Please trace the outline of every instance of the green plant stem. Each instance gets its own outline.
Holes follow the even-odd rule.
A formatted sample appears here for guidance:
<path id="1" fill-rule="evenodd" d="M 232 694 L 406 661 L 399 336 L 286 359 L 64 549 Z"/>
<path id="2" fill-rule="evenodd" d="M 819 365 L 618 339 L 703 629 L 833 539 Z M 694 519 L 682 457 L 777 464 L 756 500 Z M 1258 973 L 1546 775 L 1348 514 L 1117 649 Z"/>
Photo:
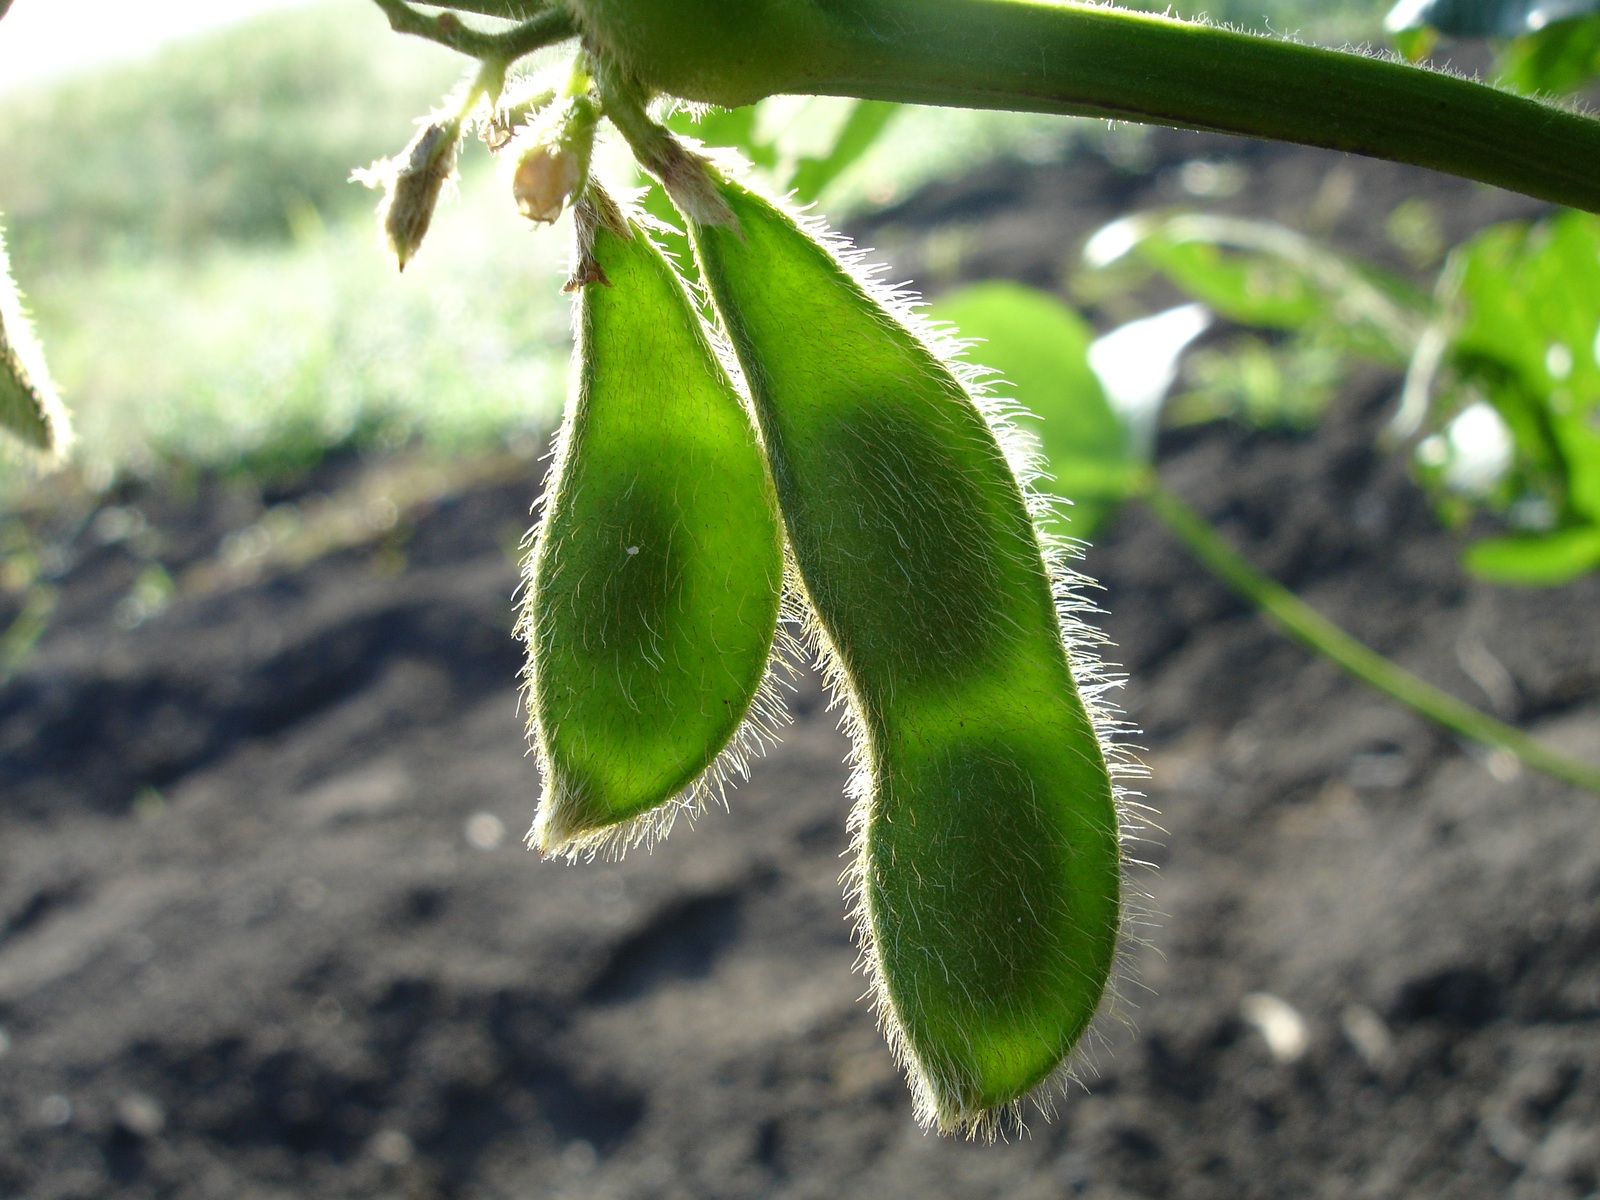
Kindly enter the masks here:
<path id="1" fill-rule="evenodd" d="M 1140 496 L 1205 566 L 1292 638 L 1329 659 L 1360 680 L 1456 734 L 1488 746 L 1504 749 L 1526 765 L 1577 786 L 1600 794 L 1600 767 L 1563 755 L 1517 729 L 1491 717 L 1413 675 L 1350 636 L 1283 587 L 1254 568 L 1199 515 L 1152 477 Z"/>
<path id="2" fill-rule="evenodd" d="M 1216 131 L 1321 146 L 1438 169 L 1560 203 L 1600 212 L 1600 121 L 1452 76 L 1394 61 L 1065 0 L 569 0 L 592 45 L 634 71 L 649 86 L 691 99 L 736 107 L 775 94 L 829 94 L 924 104 L 1075 114 Z"/>
<path id="3" fill-rule="evenodd" d="M 452 12 L 430 15 L 419 12 L 404 0 L 375 0 L 396 32 L 422 37 L 481 60 L 507 64 L 524 55 L 575 35 L 577 30 L 565 9 L 557 6 L 541 12 L 509 30 L 499 33 L 487 33 L 464 25 Z"/>

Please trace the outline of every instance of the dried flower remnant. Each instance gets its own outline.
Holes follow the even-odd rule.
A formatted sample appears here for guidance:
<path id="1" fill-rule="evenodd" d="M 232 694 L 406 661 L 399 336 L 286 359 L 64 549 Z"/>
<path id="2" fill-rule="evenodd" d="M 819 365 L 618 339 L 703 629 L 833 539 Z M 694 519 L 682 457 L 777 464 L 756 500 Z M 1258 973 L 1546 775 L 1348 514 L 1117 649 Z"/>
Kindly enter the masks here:
<path id="1" fill-rule="evenodd" d="M 522 215 L 538 223 L 553 223 L 558 219 L 568 202 L 581 191 L 587 179 L 598 113 L 591 101 L 581 96 L 572 98 L 549 113 L 522 141 L 524 146 L 517 155 L 512 176 L 513 197 Z"/>
<path id="2" fill-rule="evenodd" d="M 521 214 L 531 220 L 540 223 L 553 223 L 559 218 L 568 200 L 576 192 L 582 174 L 578 156 L 559 146 L 536 145 L 529 148 L 519 157 L 512 179 L 513 197 Z"/>
<path id="3" fill-rule="evenodd" d="M 400 155 L 375 162 L 371 167 L 354 172 L 351 178 L 368 186 L 385 190 L 378 208 L 380 227 L 401 271 L 414 256 L 429 226 L 434 209 L 445 185 L 454 179 L 461 129 L 459 117 L 422 126 Z"/>

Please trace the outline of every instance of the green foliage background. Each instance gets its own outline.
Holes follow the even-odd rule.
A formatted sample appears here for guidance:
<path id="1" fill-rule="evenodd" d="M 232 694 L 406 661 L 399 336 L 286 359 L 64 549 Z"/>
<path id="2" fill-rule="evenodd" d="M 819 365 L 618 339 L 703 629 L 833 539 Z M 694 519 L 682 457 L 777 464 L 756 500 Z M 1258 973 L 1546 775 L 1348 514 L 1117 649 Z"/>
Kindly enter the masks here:
<path id="1" fill-rule="evenodd" d="M 427 440 L 450 450 L 478 448 L 553 419 L 563 384 L 568 317 L 554 290 L 565 248 L 552 238 L 534 238 L 503 201 L 483 160 L 469 162 L 460 201 L 444 211 L 424 256 L 401 279 L 377 246 L 371 216 L 375 194 L 348 182 L 351 168 L 398 150 L 410 136 L 412 119 L 430 110 L 461 76 L 461 62 L 437 46 L 393 36 L 371 5 L 338 3 L 273 13 L 169 47 L 148 61 L 11 94 L 0 101 L 0 206 L 13 249 L 13 262 L 80 434 L 79 467 L 93 489 L 125 473 L 226 469 L 275 473 L 304 466 L 335 446 Z M 25 468 L 11 463 L 13 486 Z"/>

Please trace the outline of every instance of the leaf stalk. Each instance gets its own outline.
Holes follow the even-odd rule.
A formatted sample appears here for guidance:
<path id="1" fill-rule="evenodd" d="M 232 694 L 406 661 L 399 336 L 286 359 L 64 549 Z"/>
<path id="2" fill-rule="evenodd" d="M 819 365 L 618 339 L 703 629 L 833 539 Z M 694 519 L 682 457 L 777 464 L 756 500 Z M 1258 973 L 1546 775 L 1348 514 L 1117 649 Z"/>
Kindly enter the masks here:
<path id="1" fill-rule="evenodd" d="M 1510 753 L 1527 766 L 1600 795 L 1600 767 L 1565 755 L 1518 729 L 1493 718 L 1406 671 L 1345 632 L 1292 593 L 1259 571 L 1219 535 L 1201 516 L 1151 476 L 1140 497 L 1200 562 L 1292 639 L 1330 660 L 1354 677 L 1459 736 Z"/>

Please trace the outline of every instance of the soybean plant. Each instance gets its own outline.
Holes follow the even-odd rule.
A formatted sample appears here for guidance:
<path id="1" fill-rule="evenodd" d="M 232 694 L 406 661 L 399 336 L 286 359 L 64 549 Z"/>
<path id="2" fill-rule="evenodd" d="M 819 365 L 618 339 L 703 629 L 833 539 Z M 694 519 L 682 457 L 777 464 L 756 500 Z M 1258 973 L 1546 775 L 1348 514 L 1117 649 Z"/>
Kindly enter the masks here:
<path id="1" fill-rule="evenodd" d="M 1113 778 L 1121 763 L 1089 637 L 1073 617 L 1072 576 L 1046 534 L 1007 426 L 900 299 L 868 284 L 822 232 L 675 139 L 649 108 L 664 98 L 735 107 L 783 91 L 1101 115 L 1282 138 L 1417 162 L 1568 203 L 1600 208 L 1600 123 L 1439 73 L 1094 5 L 1038 0 L 489 0 L 445 6 L 521 19 L 505 32 L 481 33 L 450 12 L 427 18 L 401 0 L 377 0 L 397 29 L 435 38 L 479 58 L 482 68 L 457 117 L 498 96 L 509 62 L 541 44 L 580 39 L 566 85 L 532 90 L 485 121 L 491 146 L 523 138 L 515 179 L 520 210 L 543 221 L 576 204 L 579 371 L 529 572 L 524 623 L 532 708 L 546 791 L 532 840 L 548 851 L 590 850 L 662 831 L 675 796 L 703 796 L 709 770 L 755 699 L 780 605 L 778 508 L 795 606 L 846 713 L 854 748 L 851 887 L 859 942 L 883 1028 L 911 1082 L 919 1118 L 943 1131 L 994 1136 L 1030 1095 L 1047 1096 L 1107 995 L 1129 906 L 1122 848 L 1130 822 Z M 608 118 L 664 189 L 690 233 L 702 298 L 690 298 L 637 220 L 617 211 L 588 172 L 597 117 Z M 738 360 L 748 411 L 709 348 L 724 337 Z"/>
<path id="2" fill-rule="evenodd" d="M 1040 531 L 1042 511 L 1003 419 L 900 299 L 869 285 L 822 232 L 680 142 L 657 119 L 680 101 L 734 108 L 783 92 L 1089 115 L 1299 141 L 1416 163 L 1600 212 L 1600 121 L 1403 63 L 1064 0 L 438 0 L 434 16 L 402 0 L 376 0 L 396 30 L 437 40 L 478 61 L 477 78 L 399 155 L 366 174 L 386 191 L 381 218 L 401 267 L 416 253 L 468 128 L 515 159 L 516 204 L 536 221 L 575 208 L 578 367 L 528 564 L 523 616 L 530 716 L 546 789 L 531 840 L 548 853 L 589 853 L 659 836 L 681 806 L 697 807 L 776 715 L 766 691 L 786 602 L 804 625 L 845 707 L 855 750 L 852 887 L 859 939 L 883 1027 L 911 1081 L 919 1117 L 943 1131 L 993 1136 L 1029 1095 L 1048 1094 L 1107 994 L 1129 905 L 1122 846 L 1130 822 L 1113 779 L 1120 764 L 1089 634 L 1076 622 L 1064 554 Z M 665 187 L 693 239 L 694 264 L 668 262 L 643 218 L 613 203 L 590 174 L 590 146 L 603 116 Z M 60 442 L 60 418 L 8 285 L 0 285 L 0 422 L 41 446 Z M 508 68 L 535 49 L 577 42 L 566 82 L 505 92 Z M 484 29 L 453 10 L 510 20 Z"/>

